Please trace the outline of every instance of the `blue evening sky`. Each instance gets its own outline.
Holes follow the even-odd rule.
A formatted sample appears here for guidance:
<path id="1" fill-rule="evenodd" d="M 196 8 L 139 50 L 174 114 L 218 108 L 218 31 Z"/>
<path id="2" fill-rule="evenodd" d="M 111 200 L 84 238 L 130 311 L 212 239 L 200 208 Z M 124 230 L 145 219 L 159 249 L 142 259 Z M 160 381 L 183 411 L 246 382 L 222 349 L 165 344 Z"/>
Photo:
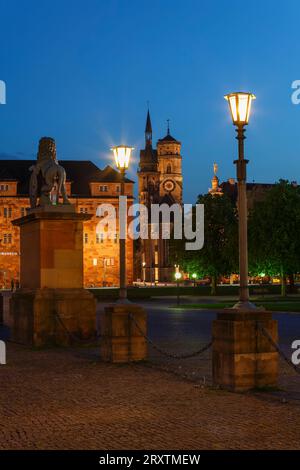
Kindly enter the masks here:
<path id="1" fill-rule="evenodd" d="M 222 181 L 236 174 L 232 162 L 236 155 L 235 132 L 230 120 L 223 93 L 239 90 L 254 92 L 257 96 L 247 133 L 246 155 L 250 160 L 247 179 L 259 182 L 272 182 L 282 177 L 300 182 L 300 107 L 291 103 L 291 83 L 300 77 L 300 4 L 298 0 L 253 0 L 246 2 L 230 0 L 81 0 L 0 0 L 0 78 L 7 84 L 7 104 L 0 107 L 0 155 L 31 159 L 36 154 L 38 139 L 45 134 L 56 138 L 59 159 L 91 159 L 101 167 L 112 161 L 109 146 L 123 142 L 136 147 L 130 175 L 136 179 L 138 153 L 143 143 L 147 103 L 149 99 L 155 141 L 166 134 L 166 119 L 170 118 L 171 134 L 182 141 L 184 188 L 185 202 L 195 202 L 197 194 L 208 191 L 214 162 L 219 163 L 219 176 Z"/>

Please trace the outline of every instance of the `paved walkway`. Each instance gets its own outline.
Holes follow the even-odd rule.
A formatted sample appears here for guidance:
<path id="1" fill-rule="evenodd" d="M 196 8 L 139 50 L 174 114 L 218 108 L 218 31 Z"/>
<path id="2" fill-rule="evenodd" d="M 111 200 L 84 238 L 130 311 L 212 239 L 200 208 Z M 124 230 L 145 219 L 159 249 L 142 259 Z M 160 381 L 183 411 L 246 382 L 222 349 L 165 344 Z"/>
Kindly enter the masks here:
<path id="1" fill-rule="evenodd" d="M 255 449 L 260 448 L 273 449 L 300 449 L 300 402 L 282 403 L 278 398 L 268 394 L 235 394 L 209 389 L 171 374 L 146 365 L 126 365 L 118 366 L 100 363 L 96 350 L 79 349 L 73 350 L 54 349 L 35 352 L 9 343 L 7 354 L 8 365 L 0 366 L 0 449 L 182 449 Z"/>

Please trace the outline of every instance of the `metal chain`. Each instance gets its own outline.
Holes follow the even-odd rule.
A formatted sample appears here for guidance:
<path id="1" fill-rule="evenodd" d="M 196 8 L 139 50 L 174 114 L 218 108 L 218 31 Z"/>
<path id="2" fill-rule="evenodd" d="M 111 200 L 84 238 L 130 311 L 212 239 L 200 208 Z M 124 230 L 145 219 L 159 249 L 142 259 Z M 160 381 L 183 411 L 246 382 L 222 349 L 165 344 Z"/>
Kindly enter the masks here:
<path id="1" fill-rule="evenodd" d="M 60 324 L 67 334 L 73 341 L 84 344 L 88 343 L 92 340 L 95 340 L 99 338 L 99 335 L 94 335 L 91 337 L 87 339 L 83 339 L 78 337 L 68 330 L 68 329 L 59 315 L 55 311 L 54 313 L 55 319 L 56 319 L 59 324 Z"/>
<path id="2" fill-rule="evenodd" d="M 200 349 L 191 353 L 184 354 L 178 355 L 180 354 L 174 354 L 164 350 L 154 343 L 143 331 L 136 321 L 134 317 L 130 314 L 130 317 L 135 325 L 142 335 L 151 346 L 161 354 L 167 357 L 174 359 L 185 359 L 194 357 L 201 354 L 202 353 L 209 349 L 212 345 L 212 341 L 211 341 L 203 347 Z"/>
<path id="3" fill-rule="evenodd" d="M 266 338 L 268 339 L 271 344 L 279 354 L 285 361 L 289 365 L 299 374 L 300 374 L 300 368 L 298 367 L 294 364 L 292 362 L 285 354 L 275 342 L 272 338 L 268 332 L 259 321 L 257 324 L 258 327 Z"/>

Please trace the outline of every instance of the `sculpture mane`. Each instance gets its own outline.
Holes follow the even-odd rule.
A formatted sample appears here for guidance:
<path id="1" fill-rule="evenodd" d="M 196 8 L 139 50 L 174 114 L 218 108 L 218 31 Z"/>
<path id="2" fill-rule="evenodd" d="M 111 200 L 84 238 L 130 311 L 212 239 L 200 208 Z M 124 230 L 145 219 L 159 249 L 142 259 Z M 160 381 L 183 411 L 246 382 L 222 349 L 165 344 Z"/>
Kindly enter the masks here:
<path id="1" fill-rule="evenodd" d="M 38 194 L 40 191 L 39 206 L 53 205 L 50 195 L 56 186 L 57 198 L 56 204 L 58 204 L 60 195 L 63 197 L 63 204 L 70 204 L 66 192 L 66 174 L 64 168 L 58 164 L 56 154 L 56 147 L 55 140 L 50 137 L 44 137 L 40 139 L 36 165 L 29 168 L 32 172 L 30 179 L 30 185 L 29 189 L 30 199 L 30 204 L 32 209 L 38 206 L 37 205 Z M 39 185 L 38 175 L 41 174 L 42 180 L 41 188 Z"/>

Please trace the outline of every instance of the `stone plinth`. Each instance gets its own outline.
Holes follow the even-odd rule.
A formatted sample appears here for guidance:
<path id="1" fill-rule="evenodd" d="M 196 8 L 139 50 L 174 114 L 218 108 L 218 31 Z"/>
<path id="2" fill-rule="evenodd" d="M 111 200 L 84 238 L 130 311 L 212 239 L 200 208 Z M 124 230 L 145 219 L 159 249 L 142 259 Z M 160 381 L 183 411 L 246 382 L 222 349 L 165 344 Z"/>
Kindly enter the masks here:
<path id="1" fill-rule="evenodd" d="M 139 328 L 146 334 L 146 312 L 142 307 L 132 304 L 115 304 L 105 308 L 100 319 L 101 343 L 101 349 L 100 351 L 102 360 L 115 363 L 124 363 L 134 361 L 138 361 L 146 359 L 147 355 L 147 343 Z M 131 315 L 135 319 L 132 321 Z M 138 329 L 135 322 L 139 325 Z"/>
<path id="2" fill-rule="evenodd" d="M 20 279 L 21 289 L 12 295 L 10 303 L 10 316 L 9 323 L 11 327 L 13 340 L 26 344 L 40 347 L 51 344 L 66 345 L 73 341 L 71 336 L 87 339 L 95 335 L 96 327 L 96 302 L 92 294 L 83 289 L 83 222 L 90 219 L 90 215 L 76 213 L 74 207 L 66 205 L 34 209 L 26 216 L 13 221 L 13 224 L 20 227 L 21 254 L 21 275 Z M 63 325 L 57 320 L 57 314 L 61 319 Z"/>
<path id="3" fill-rule="evenodd" d="M 263 311 L 253 311 L 240 312 L 233 309 L 227 309 L 217 314 L 217 319 L 213 321 L 213 327 L 212 331 L 213 341 L 213 352 L 212 356 L 213 366 L 213 379 L 214 385 L 218 385 L 226 389 L 234 391 L 244 391 L 259 387 L 276 386 L 278 377 L 278 355 L 268 340 L 257 327 L 257 321 L 264 327 L 275 342 L 278 342 L 278 332 L 277 321 L 272 320 L 272 313 Z"/>
<path id="4" fill-rule="evenodd" d="M 95 315 L 96 305 L 96 301 L 93 295 L 88 291 L 84 289 L 21 289 L 12 295 L 10 303 L 10 319 L 9 323 L 12 331 L 12 340 L 23 344 L 38 347 L 56 345 L 67 346 L 81 340 L 95 339 L 96 325 Z"/>
<path id="5" fill-rule="evenodd" d="M 55 206 L 45 209 L 43 208 L 34 210 L 24 217 L 14 220 L 13 224 L 20 227 L 20 249 L 21 255 L 20 278 L 20 284 L 22 288 L 83 288 L 83 221 L 88 220 L 92 217 L 87 214 L 79 214 L 74 212 L 74 209 L 72 205 L 59 207 Z"/>

